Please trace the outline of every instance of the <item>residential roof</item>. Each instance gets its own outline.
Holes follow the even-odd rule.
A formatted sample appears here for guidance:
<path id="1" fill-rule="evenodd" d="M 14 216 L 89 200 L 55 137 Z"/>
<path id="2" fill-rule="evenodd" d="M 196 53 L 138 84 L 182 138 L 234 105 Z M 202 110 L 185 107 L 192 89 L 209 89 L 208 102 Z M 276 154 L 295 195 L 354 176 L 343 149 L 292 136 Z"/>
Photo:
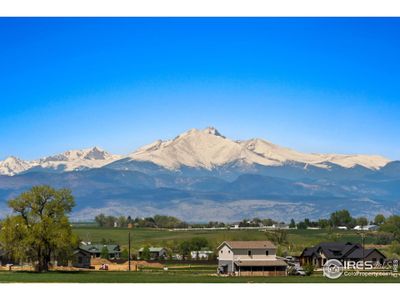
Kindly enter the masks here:
<path id="1" fill-rule="evenodd" d="M 356 259 L 363 258 L 363 253 L 362 249 L 358 249 L 354 251 L 347 256 L 345 257 L 347 258 Z M 375 251 L 376 251 L 380 254 L 385 258 L 387 257 L 378 250 L 373 248 L 371 249 L 365 249 L 364 252 L 364 258 L 366 258 L 372 253 Z"/>
<path id="2" fill-rule="evenodd" d="M 277 248 L 272 242 L 268 241 L 224 241 L 219 247 L 219 248 L 223 245 L 225 244 L 232 249 L 275 249 Z"/>
<path id="3" fill-rule="evenodd" d="M 73 255 L 75 255 L 79 253 L 83 253 L 88 255 L 92 254 L 90 252 L 81 248 L 76 249 L 74 252 L 73 250 Z"/>
<path id="4" fill-rule="evenodd" d="M 108 251 L 109 254 L 113 254 L 121 252 L 120 251 L 120 249 L 119 245 L 115 244 L 106 245 L 100 244 L 91 244 L 87 245 L 80 245 L 79 248 L 89 252 L 92 253 L 101 253 L 103 248 L 106 247 Z"/>
<path id="5" fill-rule="evenodd" d="M 332 242 L 327 243 L 321 243 L 313 247 L 305 248 L 300 256 L 306 257 L 313 256 L 320 257 L 321 252 L 326 258 L 331 259 L 345 259 L 343 258 L 359 259 L 363 258 L 363 249 L 360 244 L 346 243 Z M 377 249 L 364 249 L 364 258 L 368 256 L 371 253 Z"/>
<path id="6" fill-rule="evenodd" d="M 158 247 L 149 247 L 149 251 L 152 252 L 159 252 L 163 250 L 164 249 L 166 248 Z M 142 252 L 144 248 L 140 248 L 139 251 L 140 252 Z"/>
<path id="7" fill-rule="evenodd" d="M 238 266 L 287 266 L 287 264 L 285 261 L 277 259 L 278 260 L 251 260 L 235 261 L 235 264 Z"/>

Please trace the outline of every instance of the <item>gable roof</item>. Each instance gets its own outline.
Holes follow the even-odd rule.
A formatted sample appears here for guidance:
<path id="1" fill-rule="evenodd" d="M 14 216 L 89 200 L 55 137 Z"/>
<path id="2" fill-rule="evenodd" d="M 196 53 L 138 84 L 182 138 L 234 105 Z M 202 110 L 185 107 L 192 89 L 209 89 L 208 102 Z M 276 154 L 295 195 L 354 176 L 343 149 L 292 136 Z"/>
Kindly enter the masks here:
<path id="1" fill-rule="evenodd" d="M 354 244 L 349 242 L 345 243 L 333 242 L 327 243 L 321 243 L 313 247 L 305 248 L 300 256 L 307 257 L 312 256 L 316 256 L 317 258 L 321 257 L 320 252 L 328 259 L 343 259 L 347 258 L 354 259 L 363 259 L 363 247 L 359 244 Z M 364 258 L 371 254 L 373 251 L 377 251 L 384 257 L 385 257 L 382 253 L 375 249 L 364 249 Z"/>
<path id="2" fill-rule="evenodd" d="M 165 250 L 165 248 L 161 247 L 149 247 L 149 251 L 152 252 L 159 252 L 163 250 Z M 139 251 L 140 252 L 142 252 L 144 248 L 140 248 Z"/>
<path id="3" fill-rule="evenodd" d="M 218 249 L 222 247 L 224 245 L 226 245 L 233 250 L 236 249 L 275 249 L 277 248 L 272 242 L 268 241 L 224 241 L 218 248 Z"/>
<path id="4" fill-rule="evenodd" d="M 79 248 L 89 252 L 92 253 L 101 253 L 103 248 L 106 247 L 108 251 L 109 254 L 113 254 L 121 252 L 120 251 L 120 249 L 119 245 L 115 244 L 106 245 L 100 244 L 91 244 L 87 245 L 80 245 Z"/>
<path id="5" fill-rule="evenodd" d="M 76 249 L 74 252 L 73 250 L 73 255 L 76 255 L 80 253 L 85 255 L 89 255 L 92 254 L 88 251 L 81 248 Z"/>
<path id="6" fill-rule="evenodd" d="M 362 249 L 358 249 L 349 254 L 346 258 L 355 259 L 362 259 L 363 257 L 363 253 Z M 382 256 L 384 258 L 386 258 L 386 256 L 378 250 L 374 248 L 370 249 L 364 249 L 364 258 L 368 257 L 368 256 L 374 252 L 376 252 Z"/>

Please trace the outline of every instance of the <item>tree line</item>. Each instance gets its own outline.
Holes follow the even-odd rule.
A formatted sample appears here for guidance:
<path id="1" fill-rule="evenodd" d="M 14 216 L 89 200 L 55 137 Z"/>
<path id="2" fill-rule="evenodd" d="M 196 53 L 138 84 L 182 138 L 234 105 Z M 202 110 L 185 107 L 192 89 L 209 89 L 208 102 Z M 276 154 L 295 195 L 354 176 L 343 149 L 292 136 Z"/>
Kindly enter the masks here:
<path id="1" fill-rule="evenodd" d="M 187 228 L 189 225 L 185 222 L 175 217 L 163 215 L 156 215 L 152 217 L 140 218 L 137 217 L 133 219 L 129 215 L 128 217 L 122 216 L 117 217 L 108 215 L 100 214 L 95 217 L 95 222 L 101 227 L 118 227 L 122 228 L 127 227 L 131 225 L 135 227 L 162 228 Z"/>
<path id="2" fill-rule="evenodd" d="M 331 214 L 329 219 L 320 219 L 316 221 L 312 221 L 306 217 L 303 221 L 296 223 L 294 219 L 291 219 L 289 226 L 289 228 L 306 229 L 310 227 L 329 228 L 333 227 L 334 228 L 343 226 L 349 228 L 353 228 L 358 225 L 361 226 L 371 225 L 375 225 L 382 226 L 386 221 L 386 217 L 382 214 L 377 214 L 374 219 L 369 221 L 367 217 L 362 217 L 353 218 L 349 211 L 345 209 L 339 210 L 332 213 Z"/>

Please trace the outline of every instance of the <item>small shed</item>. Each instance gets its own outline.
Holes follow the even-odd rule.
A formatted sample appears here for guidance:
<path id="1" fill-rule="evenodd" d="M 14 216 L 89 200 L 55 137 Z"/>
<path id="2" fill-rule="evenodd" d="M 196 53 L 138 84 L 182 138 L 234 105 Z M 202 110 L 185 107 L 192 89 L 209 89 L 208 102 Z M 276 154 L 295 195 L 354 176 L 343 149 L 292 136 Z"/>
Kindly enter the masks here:
<path id="1" fill-rule="evenodd" d="M 91 258 L 91 254 L 90 252 L 80 248 L 79 248 L 73 252 L 73 255 L 72 266 L 78 268 L 90 268 Z"/>

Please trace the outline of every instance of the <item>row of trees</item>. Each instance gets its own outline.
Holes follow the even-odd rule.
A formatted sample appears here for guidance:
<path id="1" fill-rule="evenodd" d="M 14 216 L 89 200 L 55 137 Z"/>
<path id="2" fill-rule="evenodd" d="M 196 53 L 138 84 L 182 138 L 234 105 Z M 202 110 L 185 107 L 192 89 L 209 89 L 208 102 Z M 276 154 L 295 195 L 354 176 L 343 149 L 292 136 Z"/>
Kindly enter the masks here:
<path id="1" fill-rule="evenodd" d="M 340 210 L 332 213 L 329 219 L 320 219 L 317 221 L 312 221 L 306 217 L 304 220 L 297 223 L 292 218 L 289 227 L 292 228 L 305 229 L 309 227 L 317 227 L 324 228 L 344 226 L 351 228 L 355 227 L 356 225 L 365 226 L 369 224 L 381 225 L 385 223 L 385 219 L 384 215 L 380 214 L 376 215 L 374 219 L 370 221 L 365 217 L 360 217 L 356 218 L 352 217 L 348 210 Z"/>
<path id="2" fill-rule="evenodd" d="M 206 224 L 189 224 L 173 216 L 160 215 L 156 215 L 152 217 L 140 218 L 132 219 L 129 215 L 128 217 L 122 216 L 117 217 L 101 214 L 95 217 L 96 223 L 101 227 L 126 227 L 130 224 L 136 227 L 165 228 L 219 228 L 227 227 L 229 225 L 222 222 L 214 222 L 212 221 Z M 344 209 L 333 212 L 329 219 L 321 219 L 314 221 L 307 218 L 297 223 L 292 218 L 289 227 L 292 228 L 305 229 L 309 227 L 315 227 L 326 228 L 344 226 L 351 228 L 355 227 L 357 225 L 364 226 L 370 224 L 382 225 L 385 221 L 384 215 L 380 214 L 376 215 L 374 219 L 370 221 L 365 217 L 352 217 L 349 211 Z M 252 227 L 271 226 L 275 224 L 282 224 L 284 223 L 268 218 L 266 219 L 254 218 L 252 219 L 245 219 L 239 222 L 239 227 Z"/>
<path id="3" fill-rule="evenodd" d="M 130 224 L 133 226 L 138 227 L 161 228 L 187 228 L 189 225 L 186 223 L 175 217 L 162 215 L 156 215 L 152 217 L 141 218 L 137 218 L 133 219 L 129 216 L 128 217 L 122 216 L 117 217 L 111 216 L 107 216 L 103 214 L 95 216 L 95 222 L 101 227 L 122 227 L 120 228 L 126 227 Z"/>

